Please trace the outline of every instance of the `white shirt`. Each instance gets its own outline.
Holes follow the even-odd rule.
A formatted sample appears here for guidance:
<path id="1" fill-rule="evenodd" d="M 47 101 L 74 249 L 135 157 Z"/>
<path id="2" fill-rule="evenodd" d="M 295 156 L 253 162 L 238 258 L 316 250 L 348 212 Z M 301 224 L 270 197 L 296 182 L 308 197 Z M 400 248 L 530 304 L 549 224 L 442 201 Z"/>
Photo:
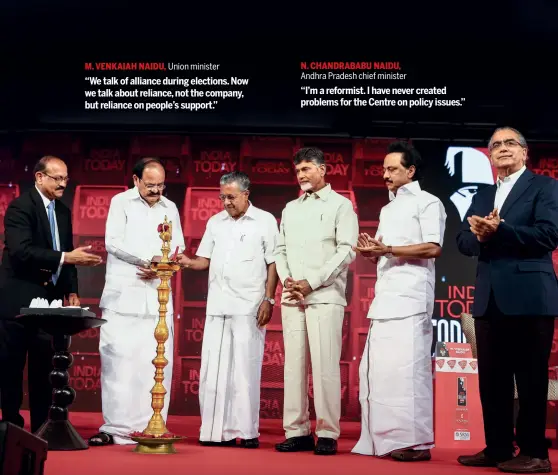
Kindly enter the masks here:
<path id="1" fill-rule="evenodd" d="M 303 304 L 337 304 L 346 306 L 346 288 L 348 268 L 357 255 L 351 248 L 357 244 L 358 236 L 358 218 L 350 201 L 333 190 L 329 184 L 318 192 L 304 194 L 295 200 L 289 202 L 283 211 L 280 229 L 279 243 L 276 251 L 277 269 L 282 285 L 288 276 L 296 280 L 307 280 L 313 290 L 304 300 Z M 283 303 L 294 303 L 284 300 L 288 294 L 283 293 Z"/>
<path id="2" fill-rule="evenodd" d="M 250 203 L 246 213 L 240 218 L 235 220 L 224 210 L 210 218 L 207 223 L 206 229 L 197 251 L 197 256 L 210 259 L 209 276 L 209 285 L 206 311 L 207 315 L 256 315 L 259 307 L 264 298 L 267 279 L 267 265 L 275 262 L 273 255 L 277 243 L 278 231 L 277 221 L 272 214 L 255 207 Z"/>
<path id="3" fill-rule="evenodd" d="M 173 202 L 163 196 L 152 208 L 142 198 L 135 187 L 112 197 L 106 224 L 105 243 L 107 252 L 106 279 L 99 307 L 128 315 L 158 315 L 159 307 L 157 291 L 160 280 L 156 278 L 148 281 L 141 280 L 137 274 L 137 266 L 144 266 L 151 261 L 152 257 L 162 255 L 161 247 L 163 243 L 157 231 L 158 225 L 164 222 L 165 215 L 168 222 L 172 222 L 171 256 L 178 245 L 180 253 L 185 249 L 183 232 L 177 207 Z M 167 305 L 168 312 L 173 312 L 172 292 Z"/>
<path id="4" fill-rule="evenodd" d="M 434 306 L 435 270 L 435 259 L 410 259 L 381 256 L 378 261 L 375 295 L 368 313 L 368 319 L 384 319 L 401 318 L 426 313 L 431 317 Z M 396 196 L 390 192 L 390 203 L 383 207 L 380 214 L 380 221 L 376 237 L 382 236 L 384 244 L 394 246 L 406 246 L 432 242 L 442 246 L 445 229 L 446 213 L 443 205 L 438 198 L 421 189 L 417 180 L 399 188 Z"/>
<path id="5" fill-rule="evenodd" d="M 55 209 L 56 207 L 56 200 L 54 200 L 54 206 L 53 206 L 55 229 L 55 237 L 56 241 L 57 249 L 60 250 L 60 243 L 58 227 Z M 42 199 L 43 203 L 45 207 L 45 211 L 47 215 L 47 221 L 48 219 L 48 208 L 52 200 L 46 197 L 39 189 L 35 184 L 35 187 L 39 194 Z M 58 270 L 60 270 L 60 267 L 63 265 L 65 253 L 62 252 L 61 258 Z"/>
<path id="6" fill-rule="evenodd" d="M 511 191 L 516 182 L 526 169 L 525 164 L 521 169 L 502 179 L 498 178 L 497 183 L 497 188 L 495 196 L 494 206 L 500 212 L 506 199 Z"/>

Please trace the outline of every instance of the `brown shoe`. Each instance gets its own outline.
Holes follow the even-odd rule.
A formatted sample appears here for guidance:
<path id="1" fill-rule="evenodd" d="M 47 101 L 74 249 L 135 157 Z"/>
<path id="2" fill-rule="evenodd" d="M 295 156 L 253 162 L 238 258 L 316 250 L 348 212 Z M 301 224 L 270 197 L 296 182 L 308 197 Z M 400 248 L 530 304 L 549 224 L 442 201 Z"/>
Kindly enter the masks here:
<path id="1" fill-rule="evenodd" d="M 514 473 L 549 473 L 553 470 L 549 459 L 534 458 L 526 455 L 520 455 L 512 459 L 497 465 L 498 469 L 503 472 Z"/>
<path id="2" fill-rule="evenodd" d="M 474 455 L 469 455 L 459 456 L 457 460 L 461 464 L 466 466 L 479 467 L 497 467 L 499 463 L 506 462 L 506 460 L 498 460 L 488 457 L 484 450 Z M 510 456 L 509 461 L 512 457 L 510 454 Z"/>
<path id="3" fill-rule="evenodd" d="M 431 460 L 431 454 L 429 449 L 425 450 L 402 449 L 400 450 L 396 450 L 390 453 L 391 456 L 394 460 L 406 462 L 425 461 Z"/>

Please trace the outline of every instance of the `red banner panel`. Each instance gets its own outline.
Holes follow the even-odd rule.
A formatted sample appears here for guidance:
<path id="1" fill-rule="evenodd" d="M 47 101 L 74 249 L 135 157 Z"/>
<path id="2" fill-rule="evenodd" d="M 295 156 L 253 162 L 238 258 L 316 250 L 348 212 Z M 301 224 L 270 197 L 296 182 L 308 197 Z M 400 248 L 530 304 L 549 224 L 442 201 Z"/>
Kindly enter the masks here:
<path id="1" fill-rule="evenodd" d="M 353 147 L 352 143 L 323 142 L 319 140 L 309 140 L 303 142 L 303 147 L 316 147 L 320 149 L 324 152 L 324 157 L 326 161 L 326 180 L 336 189 L 347 189 L 352 176 L 352 152 Z"/>
<path id="2" fill-rule="evenodd" d="M 260 397 L 260 419 L 283 419 L 284 394 L 283 386 L 279 387 L 274 384 L 267 384 L 263 383 L 261 388 Z"/>
<path id="3" fill-rule="evenodd" d="M 242 169 L 250 178 L 252 182 L 256 184 L 282 185 L 296 185 L 296 179 L 292 159 L 278 158 L 254 157 L 243 157 L 241 161 Z"/>
<path id="4" fill-rule="evenodd" d="M 201 302 L 205 303 L 207 301 L 208 287 L 208 270 L 204 271 L 194 271 L 186 269 L 182 273 L 181 277 L 182 295 L 183 302 Z M 189 239 L 187 243 L 187 255 L 191 256 L 195 256 L 200 240 L 198 239 Z"/>
<path id="5" fill-rule="evenodd" d="M 383 187 L 359 188 L 354 188 L 354 192 L 359 212 L 359 221 L 366 226 L 377 226 L 379 219 L 381 210 L 389 201 L 389 193 L 386 187 L 382 186 Z"/>
<path id="6" fill-rule="evenodd" d="M 206 313 L 204 307 L 183 307 L 178 324 L 178 350 L 180 356 L 193 357 L 201 357 L 201 353 Z"/>
<path id="7" fill-rule="evenodd" d="M 71 407 L 71 411 L 99 412 L 102 410 L 101 403 L 101 387 L 100 376 L 101 372 L 100 363 L 100 358 L 98 354 L 74 354 L 74 362 L 71 368 L 68 370 L 70 375 L 70 385 L 76 392 L 76 399 Z"/>
<path id="8" fill-rule="evenodd" d="M 558 322 L 556 319 L 555 322 L 555 326 L 552 345 L 551 354 L 549 360 L 549 367 L 558 367 Z M 558 374 L 554 376 L 555 380 L 558 375 Z"/>
<path id="9" fill-rule="evenodd" d="M 368 327 L 369 325 L 369 320 L 367 317 L 372 301 L 374 298 L 375 292 L 376 276 L 372 275 L 359 275 L 357 278 L 357 296 L 358 302 L 355 311 L 355 319 L 353 328 Z"/>
<path id="10" fill-rule="evenodd" d="M 354 165 L 352 179 L 353 186 L 384 186 L 383 175 L 383 161 L 387 153 L 387 147 L 394 139 L 365 139 L 355 143 L 353 149 Z"/>
<path id="11" fill-rule="evenodd" d="M 221 176 L 230 172 L 239 170 L 240 141 L 233 140 L 211 139 L 202 138 L 204 139 L 192 139 L 191 144 L 191 158 L 189 161 L 189 183 L 195 186 L 203 186 L 218 187 Z"/>
<path id="12" fill-rule="evenodd" d="M 299 192 L 300 188 L 296 185 L 268 185 L 256 184 L 251 186 L 250 199 L 255 206 L 272 214 L 277 220 L 281 219 L 282 213 L 287 203 L 295 199 L 299 196 Z"/>
<path id="13" fill-rule="evenodd" d="M 200 416 L 199 399 L 199 392 L 200 366 L 201 362 L 200 358 L 192 357 L 182 357 L 180 360 L 180 375 L 178 379 L 173 378 L 173 382 L 178 380 L 178 384 L 175 382 L 172 389 L 172 401 L 169 410 L 169 414 L 175 414 L 191 416 Z"/>
<path id="14" fill-rule="evenodd" d="M 132 177 L 132 169 L 135 163 L 140 159 L 144 157 L 156 157 L 160 159 L 164 166 L 166 174 L 165 183 L 187 183 L 187 167 L 190 152 L 189 139 L 174 135 L 170 136 L 166 135 L 146 135 L 132 138 L 130 147 L 131 157 L 128 167 L 128 176 Z"/>
<path id="15" fill-rule="evenodd" d="M 6 211 L 10 202 L 15 198 L 19 197 L 19 185 L 15 184 L 0 184 L 0 234 L 4 232 L 4 219 Z"/>
<path id="16" fill-rule="evenodd" d="M 110 206 L 111 199 L 117 194 L 127 190 L 126 186 L 109 186 L 79 185 L 76 189 L 74 198 L 73 211 L 73 231 L 74 235 L 101 236 L 105 234 L 106 228 L 106 221 Z"/>
<path id="17" fill-rule="evenodd" d="M 288 137 L 272 136 L 253 136 L 243 140 L 241 152 L 241 156 L 246 157 L 264 156 L 274 158 L 284 158 L 292 160 L 296 149 L 297 151 L 300 147 L 298 141 Z"/>
<path id="18" fill-rule="evenodd" d="M 284 347 L 283 334 L 281 330 L 268 328 L 266 331 L 265 347 L 262 368 L 262 384 L 273 383 L 283 387 L 284 371 Z"/>
<path id="19" fill-rule="evenodd" d="M 555 144 L 532 144 L 529 148 L 529 160 L 527 161 L 527 165 L 534 173 L 549 176 L 555 179 L 558 179 L 558 146 Z"/>
<path id="20" fill-rule="evenodd" d="M 367 319 L 368 321 L 368 326 L 353 329 L 352 338 L 353 336 L 353 357 L 356 364 L 359 365 L 362 358 L 366 343 L 371 320 Z M 358 385 L 358 371 L 357 369 L 356 377 Z"/>
<path id="21" fill-rule="evenodd" d="M 80 170 L 72 171 L 72 175 L 78 175 L 80 182 L 91 184 L 113 184 L 126 185 L 131 183 L 131 177 L 127 176 L 129 165 L 129 143 L 127 139 L 114 136 L 105 136 L 85 136 L 82 141 L 81 146 L 81 153 L 82 157 L 79 161 Z"/>
<path id="22" fill-rule="evenodd" d="M 103 263 L 97 266 L 93 267 L 77 266 L 78 273 L 79 293 L 81 298 L 88 299 L 100 299 L 105 283 L 106 261 L 107 255 L 105 247 L 105 240 L 104 236 L 74 236 L 74 247 L 88 246 L 92 246 L 90 252 L 100 255 L 103 259 Z"/>
<path id="23" fill-rule="evenodd" d="M 0 145 L 0 175 L 3 181 L 9 182 L 18 181 L 22 179 L 24 175 L 25 167 L 23 163 L 16 161 L 10 147 Z M 29 167 L 27 166 L 29 178 L 31 178 L 32 172 L 29 171 Z"/>
<path id="24" fill-rule="evenodd" d="M 346 310 L 351 310 L 352 308 L 353 297 L 354 289 L 354 271 L 350 266 L 347 274 L 346 295 L 347 305 Z"/>
<path id="25" fill-rule="evenodd" d="M 71 350 L 75 356 L 81 353 L 98 353 L 99 347 L 100 332 L 101 328 L 97 327 L 98 328 L 89 329 L 72 336 Z M 83 307 L 88 307 L 90 311 L 100 318 L 102 317 L 102 313 L 99 308 L 98 303 L 94 304 L 90 304 L 82 300 L 81 305 Z"/>
<path id="26" fill-rule="evenodd" d="M 345 312 L 342 330 L 342 341 L 341 360 L 349 360 L 350 345 L 351 343 L 350 338 L 351 329 L 352 327 L 351 322 L 351 318 L 352 312 Z"/>
<path id="27" fill-rule="evenodd" d="M 57 156 L 66 161 L 74 154 L 78 153 L 79 149 L 79 141 L 74 138 L 71 134 L 61 133 L 34 133 L 24 138 L 21 153 L 24 156 L 33 156 L 36 163 L 42 157 L 46 155 L 52 155 Z"/>
<path id="28" fill-rule="evenodd" d="M 205 231 L 207 221 L 214 215 L 219 213 L 224 209 L 223 204 L 219 198 L 219 188 L 207 188 L 189 187 L 186 192 L 185 203 L 183 210 L 183 227 L 185 236 L 191 238 L 201 239 Z"/>
<path id="29" fill-rule="evenodd" d="M 97 328 L 89 329 L 77 334 L 72 337 L 72 350 L 75 354 L 82 353 L 95 353 L 99 351 L 100 326 Z"/>

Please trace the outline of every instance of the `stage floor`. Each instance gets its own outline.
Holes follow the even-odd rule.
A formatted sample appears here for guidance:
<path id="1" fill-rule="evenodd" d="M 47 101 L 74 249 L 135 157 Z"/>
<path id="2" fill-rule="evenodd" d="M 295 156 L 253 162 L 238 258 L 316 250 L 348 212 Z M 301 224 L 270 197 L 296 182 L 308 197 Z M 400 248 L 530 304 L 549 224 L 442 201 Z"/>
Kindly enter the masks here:
<path id="1" fill-rule="evenodd" d="M 342 436 L 339 442 L 339 453 L 335 456 L 316 456 L 312 453 L 297 453 L 293 454 L 279 453 L 274 450 L 274 444 L 284 439 L 280 420 L 261 420 L 260 448 L 251 450 L 239 448 L 204 447 L 198 446 L 199 417 L 169 416 L 168 430 L 188 437 L 185 442 L 176 445 L 178 454 L 165 456 L 136 454 L 132 452 L 133 446 L 92 447 L 86 451 L 64 452 L 49 452 L 45 468 L 45 475 L 151 475 L 158 473 L 169 475 L 223 475 L 261 475 L 288 474 L 293 475 L 364 474 L 466 474 L 499 473 L 496 469 L 470 468 L 459 465 L 456 460 L 461 451 L 438 449 L 432 451 L 433 458 L 430 462 L 407 463 L 397 462 L 388 458 L 382 459 L 349 453 L 359 436 L 360 423 L 342 423 Z M 95 433 L 103 421 L 100 413 L 72 413 L 71 419 L 78 432 L 86 439 Z M 551 450 L 551 461 L 558 467 L 558 451 Z"/>

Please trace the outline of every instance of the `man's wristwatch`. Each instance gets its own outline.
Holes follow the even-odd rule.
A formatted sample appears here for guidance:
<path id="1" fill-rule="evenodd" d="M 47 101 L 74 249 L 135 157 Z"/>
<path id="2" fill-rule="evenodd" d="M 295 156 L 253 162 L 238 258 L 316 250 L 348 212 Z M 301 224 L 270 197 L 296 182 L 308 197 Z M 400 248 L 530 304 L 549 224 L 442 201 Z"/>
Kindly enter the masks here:
<path id="1" fill-rule="evenodd" d="M 389 259 L 394 257 L 393 254 L 392 246 L 387 246 L 387 252 L 384 256 Z"/>
<path id="2" fill-rule="evenodd" d="M 275 300 L 272 298 L 268 297 L 264 297 L 263 301 L 269 301 L 273 307 L 275 304 Z"/>

